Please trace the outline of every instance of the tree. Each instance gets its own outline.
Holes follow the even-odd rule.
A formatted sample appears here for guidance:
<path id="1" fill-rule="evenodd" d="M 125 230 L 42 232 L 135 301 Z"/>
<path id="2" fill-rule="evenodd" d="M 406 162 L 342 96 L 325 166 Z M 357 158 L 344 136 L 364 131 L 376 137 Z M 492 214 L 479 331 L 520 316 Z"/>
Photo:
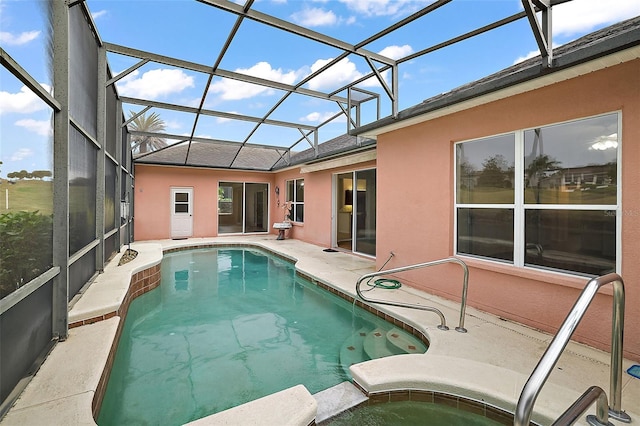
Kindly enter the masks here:
<path id="1" fill-rule="evenodd" d="M 483 168 L 478 177 L 478 185 L 485 187 L 494 187 L 501 188 L 510 183 L 509 178 L 509 170 L 508 163 L 502 155 L 498 154 L 488 158 L 482 164 Z"/>
<path id="2" fill-rule="evenodd" d="M 164 132 L 166 127 L 164 122 L 157 113 L 153 113 L 148 116 L 145 114 L 138 116 L 129 123 L 129 130 L 132 131 L 154 133 Z M 132 135 L 131 138 L 132 151 L 134 155 L 138 155 L 155 151 L 168 145 L 164 138 L 156 137 L 158 136 L 142 135 Z M 134 113 L 131 110 L 129 118 L 134 117 Z"/>
<path id="3" fill-rule="evenodd" d="M 534 191 L 536 203 L 540 203 L 541 185 L 542 181 L 545 176 L 545 173 L 560 170 L 561 163 L 545 153 L 534 158 L 526 168 L 526 176 L 525 189 L 532 188 Z"/>
<path id="4" fill-rule="evenodd" d="M 32 174 L 33 178 L 37 179 L 42 180 L 46 177 L 52 177 L 52 172 L 48 170 L 36 170 L 32 172 Z"/>

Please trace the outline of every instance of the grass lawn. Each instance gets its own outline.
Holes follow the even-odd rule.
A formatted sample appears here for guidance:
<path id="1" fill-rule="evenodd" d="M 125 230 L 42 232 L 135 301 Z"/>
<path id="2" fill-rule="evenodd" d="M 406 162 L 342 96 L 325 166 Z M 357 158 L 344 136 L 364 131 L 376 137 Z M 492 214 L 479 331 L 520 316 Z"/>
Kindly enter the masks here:
<path id="1" fill-rule="evenodd" d="M 22 211 L 38 211 L 42 214 L 49 215 L 53 213 L 53 181 L 29 180 L 21 180 L 11 183 L 8 180 L 0 179 L 0 214 Z"/>

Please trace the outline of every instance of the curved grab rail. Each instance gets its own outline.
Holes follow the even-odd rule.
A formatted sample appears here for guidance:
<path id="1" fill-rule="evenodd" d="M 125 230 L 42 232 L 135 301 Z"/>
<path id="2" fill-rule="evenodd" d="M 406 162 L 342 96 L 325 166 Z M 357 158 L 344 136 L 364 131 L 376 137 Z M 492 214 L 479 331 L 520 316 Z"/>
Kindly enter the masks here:
<path id="1" fill-rule="evenodd" d="M 469 272 L 466 264 L 461 260 L 454 257 L 406 266 L 376 272 L 363 275 L 358 280 L 356 284 L 356 290 L 357 294 L 362 300 L 366 302 L 401 307 L 423 310 L 436 313 L 440 318 L 441 323 L 438 328 L 444 330 L 448 330 L 446 324 L 446 320 L 442 312 L 436 308 L 407 303 L 399 303 L 381 300 L 365 298 L 360 290 L 360 286 L 363 281 L 378 276 L 389 275 L 405 271 L 448 263 L 458 263 L 463 269 L 464 274 L 459 325 L 454 330 L 461 332 L 467 331 L 464 327 L 464 319 L 465 315 Z"/>
<path id="2" fill-rule="evenodd" d="M 606 394 L 604 390 L 597 386 L 590 386 L 551 426 L 561 426 L 574 424 L 583 413 L 596 401 L 596 416 L 591 415 L 587 416 L 587 422 L 591 425 L 612 425 L 608 421 L 608 402 Z"/>
<path id="3" fill-rule="evenodd" d="M 587 309 L 600 287 L 610 283 L 613 285 L 612 341 L 611 346 L 610 386 L 611 402 L 608 415 L 626 423 L 632 420 L 621 408 L 622 359 L 625 297 L 623 279 L 618 275 L 613 273 L 592 279 L 588 282 L 547 349 L 543 355 L 523 388 L 517 404 L 514 421 L 514 426 L 524 426 L 529 424 L 534 404 L 538 395 Z"/>

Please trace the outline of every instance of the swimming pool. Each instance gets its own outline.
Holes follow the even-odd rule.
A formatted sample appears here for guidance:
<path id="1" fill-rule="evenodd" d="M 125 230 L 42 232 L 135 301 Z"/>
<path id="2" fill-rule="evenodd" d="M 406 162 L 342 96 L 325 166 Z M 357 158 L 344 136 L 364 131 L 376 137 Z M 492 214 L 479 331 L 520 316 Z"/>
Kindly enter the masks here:
<path id="1" fill-rule="evenodd" d="M 162 283 L 158 288 L 135 299 L 129 307 L 108 385 L 97 421 L 99 425 L 124 424 L 182 424 L 302 383 L 313 394 L 349 379 L 348 368 L 350 364 L 375 357 L 427 350 L 422 342 L 372 314 L 298 277 L 291 263 L 256 249 L 238 248 L 208 248 L 165 254 L 162 263 Z"/>

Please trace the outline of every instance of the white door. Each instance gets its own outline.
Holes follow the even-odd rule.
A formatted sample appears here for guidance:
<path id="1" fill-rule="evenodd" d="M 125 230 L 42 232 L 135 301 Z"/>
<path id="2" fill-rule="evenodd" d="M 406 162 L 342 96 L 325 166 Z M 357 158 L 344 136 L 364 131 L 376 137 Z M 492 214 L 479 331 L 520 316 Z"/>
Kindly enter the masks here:
<path id="1" fill-rule="evenodd" d="M 192 236 L 193 230 L 193 188 L 171 188 L 171 238 L 187 238 Z"/>

